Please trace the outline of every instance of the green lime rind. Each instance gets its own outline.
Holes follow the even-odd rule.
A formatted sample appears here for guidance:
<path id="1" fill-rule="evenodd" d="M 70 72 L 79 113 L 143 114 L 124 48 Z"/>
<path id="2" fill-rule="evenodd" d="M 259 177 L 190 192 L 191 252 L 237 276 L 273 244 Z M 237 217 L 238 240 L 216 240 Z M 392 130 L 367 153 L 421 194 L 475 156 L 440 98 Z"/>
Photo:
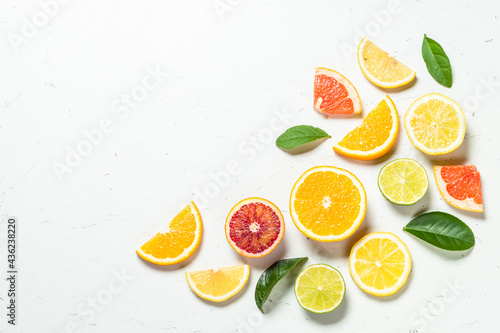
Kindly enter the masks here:
<path id="1" fill-rule="evenodd" d="M 378 187 L 384 197 L 393 204 L 408 206 L 414 204 L 424 197 L 428 190 L 429 184 L 427 173 L 424 167 L 415 160 L 406 158 L 399 158 L 388 163 L 380 170 L 378 178 Z M 418 175 L 411 179 L 406 173 L 398 173 L 397 167 L 402 164 L 412 165 L 411 173 L 408 175 L 412 176 L 412 173 L 418 172 Z M 410 186 L 401 186 L 401 180 L 410 181 L 410 185 L 414 184 L 413 188 Z"/>
<path id="2" fill-rule="evenodd" d="M 314 264 L 305 268 L 296 278 L 294 289 L 297 301 L 301 307 L 308 311 L 319 314 L 331 312 L 340 306 L 345 296 L 346 287 L 344 279 L 342 275 L 338 270 L 327 264 Z M 306 275 L 312 269 L 322 267 L 327 268 L 334 276 L 331 273 L 324 276 L 318 274 L 314 276 Z M 329 306 L 317 306 L 314 307 L 310 305 L 312 300 L 324 300 L 324 302 L 319 302 L 323 305 L 326 303 L 333 303 Z M 307 289 L 307 295 L 310 297 L 303 297 L 302 292 Z"/>

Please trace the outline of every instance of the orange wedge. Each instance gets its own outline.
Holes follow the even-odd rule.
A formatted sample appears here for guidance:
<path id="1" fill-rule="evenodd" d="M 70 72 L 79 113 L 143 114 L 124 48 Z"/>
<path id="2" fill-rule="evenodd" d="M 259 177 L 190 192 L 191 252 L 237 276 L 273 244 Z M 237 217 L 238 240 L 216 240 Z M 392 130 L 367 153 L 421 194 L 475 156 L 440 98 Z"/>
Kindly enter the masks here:
<path id="1" fill-rule="evenodd" d="M 248 265 L 240 265 L 238 266 L 228 267 L 205 270 L 200 271 L 186 272 L 185 274 L 189 286 L 195 294 L 204 299 L 215 302 L 221 302 L 237 294 L 245 285 L 250 275 L 250 269 Z"/>
<path id="2" fill-rule="evenodd" d="M 165 230 L 157 234 L 144 244 L 136 252 L 140 257 L 149 262 L 160 265 L 172 265 L 184 261 L 194 253 L 200 244 L 202 236 L 202 220 L 199 212 L 194 202 L 192 202 L 182 210 L 168 225 Z"/>
<path id="3" fill-rule="evenodd" d="M 383 155 L 389 151 L 394 144 L 396 140 L 399 128 L 399 116 L 395 105 L 390 97 L 386 96 L 363 120 L 362 124 L 357 127 L 349 133 L 337 144 L 333 147 L 334 151 L 340 154 L 354 159 L 363 160 L 373 160 Z"/>
<path id="4" fill-rule="evenodd" d="M 349 171 L 331 166 L 318 166 L 307 170 L 297 181 L 293 187 L 290 199 L 290 211 L 293 222 L 300 231 L 309 238 L 324 242 L 340 241 L 352 235 L 359 226 L 364 218 L 366 210 L 366 194 L 363 186 L 359 180 Z"/>

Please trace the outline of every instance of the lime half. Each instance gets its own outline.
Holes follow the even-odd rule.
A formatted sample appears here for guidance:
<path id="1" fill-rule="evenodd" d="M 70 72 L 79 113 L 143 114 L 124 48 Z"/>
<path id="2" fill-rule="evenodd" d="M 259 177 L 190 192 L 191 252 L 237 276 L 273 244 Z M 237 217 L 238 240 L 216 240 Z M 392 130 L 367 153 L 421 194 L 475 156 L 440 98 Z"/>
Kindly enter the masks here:
<path id="1" fill-rule="evenodd" d="M 393 203 L 400 205 L 411 205 L 417 202 L 426 194 L 428 187 L 428 180 L 426 170 L 416 161 L 411 159 L 401 158 L 390 162 L 383 167 L 379 173 L 378 184 L 380 190 L 386 199 Z"/>
<path id="2" fill-rule="evenodd" d="M 295 292 L 298 303 L 306 310 L 316 313 L 325 313 L 333 311 L 342 303 L 346 289 L 344 279 L 338 270 L 326 264 L 314 264 L 305 268 L 297 277 L 295 283 Z"/>

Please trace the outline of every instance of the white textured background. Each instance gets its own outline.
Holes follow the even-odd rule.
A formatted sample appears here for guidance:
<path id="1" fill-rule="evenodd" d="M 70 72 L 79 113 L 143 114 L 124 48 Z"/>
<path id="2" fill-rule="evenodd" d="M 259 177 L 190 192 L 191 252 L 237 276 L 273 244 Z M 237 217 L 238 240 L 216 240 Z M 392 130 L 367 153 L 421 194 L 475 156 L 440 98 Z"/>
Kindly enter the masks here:
<path id="1" fill-rule="evenodd" d="M 46 22 L 39 1 L 0 0 L 0 162 L 1 266 L 4 272 L 6 216 L 19 218 L 19 267 L 18 332 L 236 332 L 312 331 L 319 332 L 496 332 L 500 293 L 499 238 L 498 175 L 499 105 L 500 5 L 493 1 L 402 1 L 393 5 L 385 1 L 281 1 L 277 0 L 127 1 L 71 1 L 53 8 L 53 17 Z M 455 153 L 439 158 L 426 157 L 411 145 L 403 129 L 391 153 L 374 162 L 358 162 L 333 154 L 332 144 L 360 122 L 360 118 L 326 119 L 312 110 L 313 69 L 320 65 L 343 72 L 360 91 L 365 114 L 387 94 L 364 79 L 352 51 L 363 34 L 417 72 L 417 81 L 410 89 L 390 94 L 402 117 L 413 100 L 429 92 L 442 92 L 463 105 L 468 130 L 463 144 Z M 321 244 L 305 238 L 294 226 L 288 213 L 288 198 L 293 183 L 307 168 L 324 164 L 345 168 L 356 174 L 365 186 L 368 198 L 368 213 L 359 231 L 347 240 L 332 244 Z M 289 278 L 279 283 L 262 317 L 253 301 L 254 286 L 261 272 L 278 258 L 308 256 L 308 263 L 325 262 L 339 269 L 347 282 L 347 294 L 341 307 L 327 315 L 312 315 L 297 305 Z M 364 294 L 351 280 L 347 267 L 349 247 L 365 233 L 382 230 L 397 233 L 407 244 L 413 256 L 413 270 L 405 287 L 395 296 L 383 299 Z M 211 174 L 220 173 L 231 160 L 240 167 L 227 185 L 214 187 L 217 193 L 200 209 L 206 230 L 199 250 L 185 263 L 169 268 L 153 267 L 137 257 L 134 251 L 170 220 L 199 190 L 202 194 L 212 181 Z M 235 202 L 250 196 L 260 196 L 275 202 L 283 211 L 287 227 L 283 241 L 270 256 L 254 261 L 239 257 L 226 242 L 222 228 L 226 215 Z M 451 253 L 435 249 L 402 232 L 402 227 L 417 213 L 435 210 L 450 212 L 465 221 L 476 234 L 476 247 L 469 253 Z M 481 172 L 485 214 L 468 213 L 451 208 L 440 196 L 431 175 L 431 166 L 436 163 L 474 163 Z M 376 185 L 376 175 L 385 162 L 400 157 L 416 158 L 431 176 L 428 195 L 412 207 L 397 207 L 384 200 Z M 251 278 L 243 291 L 227 303 L 216 305 L 199 299 L 189 290 L 183 272 L 246 263 L 251 264 Z M 293 156 L 274 147 L 274 137 L 294 124 L 311 124 L 325 129 L 333 137 L 310 152 Z M 438 85 L 427 72 L 420 50 L 424 33 L 440 42 L 452 61 L 454 83 L 451 90 Z M 106 119 L 113 125 L 82 159 L 58 178 L 53 166 L 65 162 L 69 150 L 85 144 L 84 132 L 94 130 Z M 120 98 L 140 86 L 150 68 L 168 72 L 160 84 L 126 115 Z M 39 26 L 33 33 L 23 32 L 35 16 Z M 92 299 L 113 295 L 92 311 Z M 0 330 L 6 329 L 5 309 L 2 305 Z M 125 273 L 129 278 L 122 284 L 113 276 Z M 3 277 L 0 298 L 7 299 Z M 289 117 L 276 118 L 285 109 Z"/>

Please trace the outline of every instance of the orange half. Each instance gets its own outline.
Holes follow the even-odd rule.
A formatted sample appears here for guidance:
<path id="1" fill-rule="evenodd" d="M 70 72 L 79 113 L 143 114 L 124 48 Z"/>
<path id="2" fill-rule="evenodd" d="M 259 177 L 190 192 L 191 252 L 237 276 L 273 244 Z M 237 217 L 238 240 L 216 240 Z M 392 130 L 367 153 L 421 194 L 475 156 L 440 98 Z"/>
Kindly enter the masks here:
<path id="1" fill-rule="evenodd" d="M 306 236 L 319 241 L 328 242 L 343 240 L 353 234 L 364 219 L 366 208 L 366 194 L 363 186 L 356 176 L 346 170 L 330 166 L 318 166 L 307 170 L 297 181 L 293 187 L 290 198 L 290 211 L 292 219 L 297 228 Z"/>

